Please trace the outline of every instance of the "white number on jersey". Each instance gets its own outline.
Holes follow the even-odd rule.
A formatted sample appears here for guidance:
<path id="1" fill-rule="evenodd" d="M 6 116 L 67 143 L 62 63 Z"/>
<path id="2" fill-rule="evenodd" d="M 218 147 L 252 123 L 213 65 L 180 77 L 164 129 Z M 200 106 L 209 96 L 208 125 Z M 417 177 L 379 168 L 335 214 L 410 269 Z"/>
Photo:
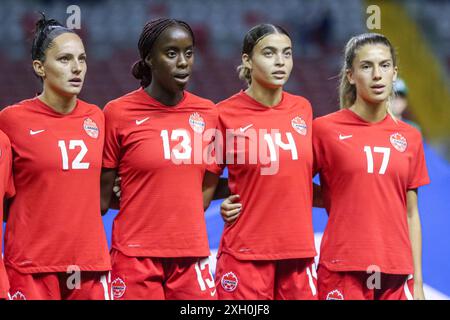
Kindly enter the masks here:
<path id="1" fill-rule="evenodd" d="M 389 162 L 390 154 L 390 148 L 380 147 L 374 147 L 373 149 L 375 153 L 383 153 L 383 158 L 381 166 L 379 170 L 379 174 L 381 174 L 381 175 L 385 173 Z M 364 152 L 366 153 L 367 163 L 367 172 L 369 173 L 373 173 L 374 171 L 374 164 L 372 152 L 370 146 L 364 146 Z"/>
<path id="2" fill-rule="evenodd" d="M 209 267 L 209 258 L 207 257 L 195 263 L 194 267 L 197 275 L 197 278 L 201 291 L 205 291 L 208 287 L 209 289 L 213 289 L 215 285 L 214 280 L 212 276 L 211 271 Z M 206 269 L 208 270 L 208 274 L 207 278 L 203 278 L 203 276 L 201 271 Z M 215 289 L 211 294 L 212 297 L 215 293 Z"/>
<path id="3" fill-rule="evenodd" d="M 267 134 L 264 135 L 264 138 L 267 142 L 269 150 L 270 156 L 271 161 L 276 161 L 277 159 L 277 154 L 275 148 L 275 144 L 278 145 L 281 149 L 286 150 L 290 150 L 291 152 L 292 160 L 298 160 L 298 155 L 296 145 L 293 137 L 291 133 L 287 132 L 286 134 L 288 142 L 287 144 L 282 142 L 281 139 L 281 133 L 275 133 L 275 143 L 274 142 L 271 135 L 267 133 Z"/>
<path id="4" fill-rule="evenodd" d="M 170 140 L 177 141 L 181 138 L 182 139 L 179 145 L 184 150 L 180 151 L 179 149 L 173 148 L 172 151 L 175 159 L 183 160 L 190 159 L 192 150 L 191 145 L 191 140 L 189 134 L 186 130 L 176 129 L 172 131 Z M 168 130 L 162 130 L 160 136 L 162 137 L 163 143 L 164 155 L 164 159 L 171 159 L 171 153 L 169 139 L 169 135 Z"/>
<path id="5" fill-rule="evenodd" d="M 78 154 L 72 162 L 71 169 L 89 169 L 90 164 L 82 161 L 85 155 L 87 154 L 88 150 L 83 140 L 69 140 L 69 150 L 73 150 L 77 147 L 82 148 Z M 62 159 L 62 164 L 63 170 L 69 170 L 69 165 L 68 154 L 66 144 L 64 140 L 59 140 L 58 145 L 61 151 Z"/>

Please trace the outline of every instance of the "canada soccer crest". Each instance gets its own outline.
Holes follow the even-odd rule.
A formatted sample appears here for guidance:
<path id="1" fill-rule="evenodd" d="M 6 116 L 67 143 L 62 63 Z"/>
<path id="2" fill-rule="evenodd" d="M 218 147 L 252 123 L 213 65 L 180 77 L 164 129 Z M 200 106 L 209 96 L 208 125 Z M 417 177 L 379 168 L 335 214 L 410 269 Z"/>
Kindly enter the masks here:
<path id="1" fill-rule="evenodd" d="M 327 294 L 326 300 L 344 300 L 344 297 L 340 291 L 336 289 L 337 290 L 332 291 Z"/>
<path id="2" fill-rule="evenodd" d="M 98 139 L 99 131 L 99 130 L 96 123 L 92 120 L 92 119 L 88 118 L 84 120 L 83 127 L 86 133 L 91 137 L 96 139 L 97 137 Z"/>
<path id="3" fill-rule="evenodd" d="M 291 124 L 294 129 L 300 134 L 302 135 L 306 135 L 307 133 L 307 124 L 299 115 L 291 120 Z"/>
<path id="4" fill-rule="evenodd" d="M 406 150 L 407 146 L 407 142 L 406 138 L 399 133 L 395 133 L 390 136 L 390 141 L 394 148 L 400 152 L 404 152 Z"/>
<path id="5" fill-rule="evenodd" d="M 124 294 L 126 290 L 126 285 L 124 281 L 120 278 L 118 277 L 111 283 L 112 287 L 113 295 L 114 299 L 120 299 Z"/>
<path id="6" fill-rule="evenodd" d="M 224 275 L 223 275 L 221 280 L 221 284 L 225 291 L 229 292 L 233 292 L 237 287 L 238 283 L 238 279 L 236 275 L 232 272 L 229 272 Z"/>
<path id="7" fill-rule="evenodd" d="M 16 293 L 11 296 L 10 300 L 27 300 L 25 296 L 22 292 L 18 291 Z"/>
<path id="8" fill-rule="evenodd" d="M 195 112 L 189 117 L 189 123 L 194 132 L 198 133 L 202 133 L 204 131 L 205 127 L 205 122 L 204 120 L 199 113 Z"/>

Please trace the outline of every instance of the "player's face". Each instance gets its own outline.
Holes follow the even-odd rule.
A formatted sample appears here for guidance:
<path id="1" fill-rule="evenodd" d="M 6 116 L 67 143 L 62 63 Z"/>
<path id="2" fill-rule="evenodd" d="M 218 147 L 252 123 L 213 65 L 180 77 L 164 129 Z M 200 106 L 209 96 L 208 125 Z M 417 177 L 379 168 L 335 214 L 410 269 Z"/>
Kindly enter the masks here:
<path id="1" fill-rule="evenodd" d="M 393 82 L 397 76 L 397 68 L 394 64 L 389 47 L 383 44 L 366 44 L 357 50 L 353 63 L 352 69 L 348 71 L 347 76 L 350 83 L 356 86 L 357 95 L 363 100 L 372 105 L 377 105 L 386 101 L 392 92 Z"/>
<path id="2" fill-rule="evenodd" d="M 189 32 L 183 26 L 171 26 L 166 29 L 158 38 L 154 44 L 151 54 L 146 58 L 146 62 L 150 67 L 152 71 L 152 81 L 157 82 L 160 86 L 169 91 L 176 92 L 184 89 L 188 83 L 192 70 L 192 66 L 194 61 L 193 44 L 193 40 Z"/>
<path id="3" fill-rule="evenodd" d="M 51 46 L 46 51 L 45 56 L 45 60 L 42 64 L 44 87 L 53 91 L 62 96 L 69 96 L 78 95 L 82 88 L 87 68 L 85 50 L 82 41 L 79 36 L 73 33 L 63 33 L 54 39 Z"/>
<path id="4" fill-rule="evenodd" d="M 288 80 L 293 67 L 292 52 L 292 46 L 290 38 L 283 34 L 269 34 L 258 42 L 253 49 L 251 57 L 243 56 L 244 65 L 251 69 L 252 82 L 257 82 L 264 87 L 271 88 L 278 88 L 283 86 Z"/>

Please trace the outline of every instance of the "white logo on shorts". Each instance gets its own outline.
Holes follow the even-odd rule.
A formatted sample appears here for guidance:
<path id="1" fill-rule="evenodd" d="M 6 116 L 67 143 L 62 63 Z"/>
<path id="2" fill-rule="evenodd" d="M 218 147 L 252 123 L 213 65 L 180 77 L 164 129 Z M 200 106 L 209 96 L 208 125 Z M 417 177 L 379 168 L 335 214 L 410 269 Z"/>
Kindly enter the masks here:
<path id="1" fill-rule="evenodd" d="M 27 300 L 25 296 L 22 292 L 18 291 L 16 291 L 16 293 L 10 297 L 10 300 Z"/>
<path id="2" fill-rule="evenodd" d="M 344 300 L 344 296 L 343 295 L 340 291 L 336 289 L 328 293 L 326 300 Z"/>

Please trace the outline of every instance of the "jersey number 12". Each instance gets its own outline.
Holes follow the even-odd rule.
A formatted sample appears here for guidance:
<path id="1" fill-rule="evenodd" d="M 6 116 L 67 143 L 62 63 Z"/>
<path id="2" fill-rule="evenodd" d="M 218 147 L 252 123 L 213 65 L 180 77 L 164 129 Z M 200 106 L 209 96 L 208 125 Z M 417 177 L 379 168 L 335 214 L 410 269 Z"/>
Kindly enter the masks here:
<path id="1" fill-rule="evenodd" d="M 83 140 L 69 140 L 69 149 L 72 150 L 78 147 L 81 149 L 78 154 L 72 162 L 71 164 L 71 168 L 69 168 L 69 164 L 67 148 L 65 140 L 59 140 L 58 145 L 60 149 L 62 158 L 62 166 L 63 170 L 76 169 L 89 169 L 90 164 L 82 161 L 88 150 Z"/>

